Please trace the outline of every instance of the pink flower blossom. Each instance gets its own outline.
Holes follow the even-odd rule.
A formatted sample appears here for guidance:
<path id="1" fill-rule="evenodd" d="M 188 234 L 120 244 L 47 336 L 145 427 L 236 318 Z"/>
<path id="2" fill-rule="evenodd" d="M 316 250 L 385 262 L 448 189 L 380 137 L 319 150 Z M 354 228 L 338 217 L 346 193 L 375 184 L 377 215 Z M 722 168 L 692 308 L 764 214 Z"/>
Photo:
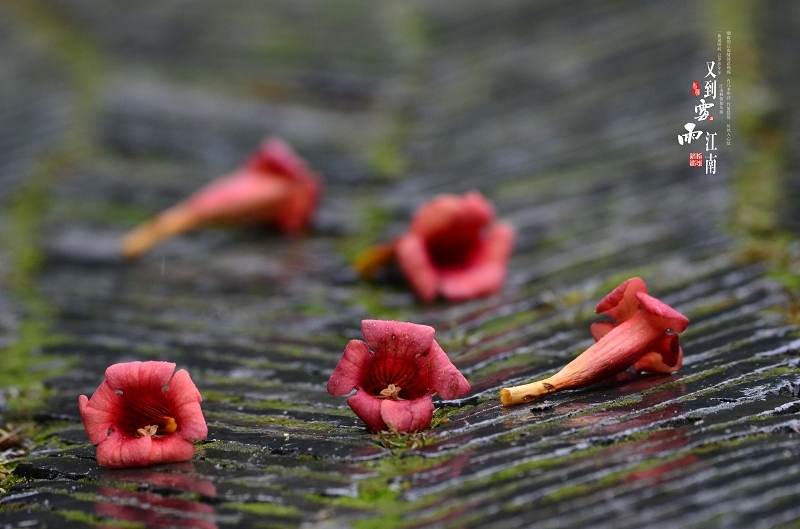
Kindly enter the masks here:
<path id="1" fill-rule="evenodd" d="M 638 371 L 669 373 L 679 370 L 682 362 L 682 351 L 677 334 L 685 330 L 689 322 L 685 316 L 657 299 L 648 295 L 645 282 L 641 278 L 635 277 L 625 281 L 605 297 L 598 305 L 596 311 L 614 318 L 618 322 L 596 322 L 591 327 L 591 331 L 597 342 L 552 377 L 528 384 L 502 389 L 500 394 L 501 402 L 505 405 L 524 403 L 556 391 L 584 387 L 612 377 L 631 367 Z"/>
<path id="2" fill-rule="evenodd" d="M 318 177 L 287 143 L 277 138 L 270 138 L 264 142 L 242 167 L 209 184 L 185 200 L 159 214 L 155 219 L 145 223 L 128 234 L 122 242 L 122 253 L 129 258 L 137 257 L 162 240 L 195 228 L 215 223 L 271 223 L 284 233 L 293 234 L 304 230 L 309 224 L 320 194 L 320 182 Z"/>
<path id="3" fill-rule="evenodd" d="M 351 340 L 328 382 L 327 389 L 330 394 L 338 396 L 346 395 L 356 388 L 357 393 L 348 399 L 348 404 L 370 429 L 376 432 L 387 430 L 402 432 L 417 432 L 430 426 L 434 408 L 431 395 L 437 391 L 445 400 L 465 395 L 470 389 L 469 383 L 451 362 L 434 338 L 434 329 L 428 326 L 402 322 L 374 320 L 363 320 L 362 332 L 366 341 Z"/>
<path id="4" fill-rule="evenodd" d="M 209 432 L 200 407 L 201 396 L 185 369 L 174 372 L 176 364 L 168 362 L 153 361 L 116 363 L 107 368 L 104 381 L 90 399 L 83 395 L 79 396 L 79 407 L 84 426 L 91 442 L 98 445 L 96 456 L 99 464 L 111 468 L 126 468 L 185 461 L 192 458 L 194 451 L 192 440 L 204 440 Z"/>
<path id="5" fill-rule="evenodd" d="M 608 322 L 596 322 L 591 325 L 590 330 L 595 340 L 599 341 L 613 329 L 634 317 L 643 306 L 638 294 L 647 295 L 647 288 L 645 283 L 641 278 L 635 277 L 624 282 L 601 301 L 596 310 L 597 314 L 605 314 L 613 318 L 618 323 Z M 643 372 L 670 373 L 678 371 L 682 365 L 682 358 L 683 354 L 677 334 L 664 332 L 654 342 L 649 345 L 649 350 L 632 364 L 633 370 Z M 681 319 L 676 317 L 670 324 L 678 328 L 670 328 L 676 332 L 681 332 L 686 326 Z M 648 306 L 655 306 L 657 302 L 667 309 L 673 310 L 654 298 L 647 296 L 646 301 Z"/>
<path id="6" fill-rule="evenodd" d="M 377 270 L 397 261 L 403 273 L 420 299 L 426 302 L 433 301 L 439 294 L 449 301 L 459 301 L 489 295 L 500 290 L 504 282 L 508 261 L 514 246 L 515 232 L 510 224 L 496 220 L 493 205 L 478 192 L 470 192 L 463 196 L 445 194 L 437 196 L 419 209 L 412 220 L 409 231 L 391 243 L 378 245 L 368 249 L 357 258 L 354 265 L 362 277 L 369 278 Z"/>

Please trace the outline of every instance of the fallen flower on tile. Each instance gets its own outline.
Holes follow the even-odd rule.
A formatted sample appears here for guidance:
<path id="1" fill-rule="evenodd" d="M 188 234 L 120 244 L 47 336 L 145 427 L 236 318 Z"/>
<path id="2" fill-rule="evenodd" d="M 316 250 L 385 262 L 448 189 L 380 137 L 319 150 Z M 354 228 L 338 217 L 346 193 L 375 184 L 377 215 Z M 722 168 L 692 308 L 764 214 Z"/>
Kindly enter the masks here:
<path id="1" fill-rule="evenodd" d="M 267 139 L 242 167 L 209 184 L 185 200 L 159 214 L 156 218 L 141 225 L 126 235 L 122 242 L 122 254 L 128 258 L 136 258 L 163 240 L 198 227 L 219 223 L 269 223 L 275 225 L 282 233 L 293 234 L 301 231 L 308 226 L 317 203 L 321 187 L 319 178 L 286 142 L 276 138 Z"/>
<path id="2" fill-rule="evenodd" d="M 430 426 L 434 409 L 431 394 L 438 392 L 443 399 L 451 399 L 465 395 L 470 389 L 469 383 L 451 362 L 434 338 L 434 329 L 428 326 L 402 322 L 375 320 L 364 320 L 361 325 L 365 341 L 351 340 L 346 347 L 342 357 L 331 375 L 327 385 L 328 393 L 337 396 L 345 396 L 355 389 L 356 393 L 347 400 L 348 404 L 370 429 L 376 432 L 388 430 L 399 432 L 417 432 Z"/>
<path id="3" fill-rule="evenodd" d="M 200 407 L 201 396 L 186 370 L 174 372 L 176 364 L 168 362 L 154 361 L 112 364 L 105 372 L 106 379 L 89 399 L 84 395 L 79 396 L 79 407 L 84 426 L 91 442 L 97 445 L 96 457 L 99 464 L 111 468 L 127 468 L 186 461 L 192 458 L 194 451 L 193 440 L 204 440 L 209 432 Z"/>
<path id="4" fill-rule="evenodd" d="M 396 260 L 405 277 L 421 300 L 428 302 L 440 295 L 450 301 L 459 301 L 489 295 L 500 290 L 504 282 L 508 262 L 514 246 L 515 232 L 510 224 L 496 220 L 493 205 L 478 192 L 471 192 L 461 196 L 446 194 L 437 196 L 419 209 L 412 220 L 409 231 L 391 243 L 370 248 L 356 260 L 355 267 L 363 277 L 370 277 L 374 271 Z"/>
<path id="5" fill-rule="evenodd" d="M 550 378 L 528 384 L 502 389 L 499 395 L 503 406 L 524 403 L 560 390 L 584 387 L 612 377 L 631 367 L 638 371 L 670 373 L 678 370 L 682 363 L 682 351 L 677 334 L 685 330 L 690 321 L 683 315 L 657 299 L 648 295 L 645 282 L 641 278 L 635 277 L 625 281 L 604 298 L 597 306 L 596 313 L 609 315 L 618 322 L 599 322 L 591 325 L 591 331 L 597 342 Z"/>

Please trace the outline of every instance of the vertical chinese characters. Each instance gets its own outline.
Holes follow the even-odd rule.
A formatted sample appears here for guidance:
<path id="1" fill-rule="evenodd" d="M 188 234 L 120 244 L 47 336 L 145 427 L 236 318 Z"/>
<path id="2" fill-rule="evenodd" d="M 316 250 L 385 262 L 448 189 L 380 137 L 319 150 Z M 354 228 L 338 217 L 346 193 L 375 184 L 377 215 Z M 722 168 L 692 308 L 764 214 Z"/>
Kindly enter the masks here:
<path id="1" fill-rule="evenodd" d="M 706 167 L 706 174 L 716 174 L 716 161 L 717 155 L 710 151 L 716 151 L 715 140 L 717 133 L 706 132 L 706 148 L 705 148 L 707 155 L 705 169 Z"/>
<path id="2" fill-rule="evenodd" d="M 702 145 L 702 141 L 697 141 L 704 136 L 705 142 L 705 151 L 695 150 L 689 153 L 689 167 L 696 168 L 704 168 L 706 174 L 716 174 L 718 153 L 716 142 L 718 132 L 714 130 L 715 112 L 720 116 L 724 115 L 722 106 L 725 99 L 725 93 L 724 86 L 720 80 L 722 76 L 722 32 L 717 34 L 717 60 L 705 61 L 705 72 L 702 81 L 694 79 L 691 84 L 691 96 L 698 98 L 693 105 L 694 114 L 693 121 L 684 125 L 685 132 L 679 133 L 677 137 L 679 145 L 690 145 L 694 142 Z M 727 128 L 727 144 L 730 145 L 730 124 Z M 701 124 L 696 122 L 706 122 L 702 130 L 697 127 Z"/>
<path id="3" fill-rule="evenodd" d="M 731 145 L 731 67 L 731 37 L 732 39 L 731 31 L 727 31 L 726 34 L 726 76 L 727 74 L 725 96 L 726 106 L 726 118 L 727 122 L 726 131 L 726 145 Z"/>
<path id="4" fill-rule="evenodd" d="M 690 144 L 693 140 L 697 140 L 704 132 L 700 130 L 695 130 L 696 126 L 694 123 L 687 123 L 684 127 L 687 132 L 682 134 L 678 134 L 678 141 L 679 145 Z"/>

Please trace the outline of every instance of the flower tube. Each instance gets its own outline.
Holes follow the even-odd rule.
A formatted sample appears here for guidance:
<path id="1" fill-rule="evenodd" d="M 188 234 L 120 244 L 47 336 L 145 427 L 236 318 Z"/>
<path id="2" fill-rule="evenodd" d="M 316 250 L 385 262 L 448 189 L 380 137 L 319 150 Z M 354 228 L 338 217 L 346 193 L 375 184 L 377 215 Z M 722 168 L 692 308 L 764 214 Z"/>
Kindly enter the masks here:
<path id="1" fill-rule="evenodd" d="M 670 373 L 676 371 L 682 363 L 682 352 L 677 334 L 685 330 L 689 322 L 686 317 L 662 302 L 646 293 L 646 285 L 642 279 L 636 277 L 625 281 L 602 300 L 597 307 L 597 313 L 604 313 L 619 321 L 615 324 L 611 322 L 597 322 L 592 327 L 592 333 L 597 342 L 553 376 L 544 380 L 500 390 L 500 400 L 504 406 L 524 403 L 560 390 L 580 388 L 605 380 L 631 367 L 639 371 Z"/>

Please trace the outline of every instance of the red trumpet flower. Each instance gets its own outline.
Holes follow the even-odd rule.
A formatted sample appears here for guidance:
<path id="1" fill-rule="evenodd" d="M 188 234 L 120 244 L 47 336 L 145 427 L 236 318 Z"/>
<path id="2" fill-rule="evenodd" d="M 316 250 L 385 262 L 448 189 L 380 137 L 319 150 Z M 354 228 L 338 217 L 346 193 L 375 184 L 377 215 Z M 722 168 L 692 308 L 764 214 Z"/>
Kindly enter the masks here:
<path id="1" fill-rule="evenodd" d="M 515 234 L 512 226 L 504 222 L 496 221 L 493 205 L 478 192 L 470 192 L 463 196 L 451 195 L 439 195 L 421 207 L 412 220 L 409 231 L 389 245 L 378 246 L 369 250 L 356 262 L 355 266 L 363 276 L 370 276 L 374 269 L 396 259 L 403 273 L 421 300 L 428 302 L 434 300 L 438 294 L 451 301 L 460 301 L 488 295 L 500 290 L 504 282 L 508 260 L 513 249 Z"/>
<path id="2" fill-rule="evenodd" d="M 174 372 L 176 365 L 169 362 L 150 361 L 120 363 L 111 366 L 105 371 L 106 379 L 98 388 L 90 399 L 83 395 L 79 396 L 79 407 L 84 426 L 91 442 L 98 445 L 96 456 L 99 464 L 111 468 L 141 467 L 151 465 L 191 460 L 194 452 L 193 440 L 204 440 L 209 432 L 200 407 L 201 396 L 185 369 Z"/>
<path id="3" fill-rule="evenodd" d="M 430 425 L 434 408 L 431 395 L 437 391 L 444 399 L 456 398 L 469 392 L 470 385 L 434 339 L 434 329 L 428 326 L 402 322 L 374 320 L 363 320 L 362 331 L 366 341 L 351 340 L 328 381 L 327 389 L 330 394 L 338 396 L 346 395 L 356 388 L 357 393 L 348 399 L 348 404 L 370 429 L 376 431 L 393 430 L 399 432 L 415 432 L 425 429 Z"/>
<path id="4" fill-rule="evenodd" d="M 596 312 L 606 314 L 617 320 L 617 324 L 610 322 L 599 322 L 592 325 L 591 330 L 597 342 L 549 379 L 500 390 L 500 399 L 505 406 L 527 402 L 559 390 L 580 388 L 605 380 L 631 367 L 639 371 L 670 373 L 680 368 L 682 361 L 682 352 L 677 334 L 683 332 L 689 323 L 687 318 L 659 300 L 648 295 L 646 285 L 642 279 L 635 277 L 624 282 L 610 293 L 598 304 Z"/>
<path id="5" fill-rule="evenodd" d="M 288 144 L 277 138 L 272 138 L 265 141 L 244 166 L 208 185 L 187 199 L 164 211 L 154 219 L 141 225 L 128 234 L 122 242 L 122 254 L 129 259 L 137 257 L 164 239 L 195 228 L 215 223 L 241 223 L 262 222 L 274 224 L 281 232 L 291 234 L 301 231 L 309 225 L 320 191 L 320 182 L 316 175 Z"/>

